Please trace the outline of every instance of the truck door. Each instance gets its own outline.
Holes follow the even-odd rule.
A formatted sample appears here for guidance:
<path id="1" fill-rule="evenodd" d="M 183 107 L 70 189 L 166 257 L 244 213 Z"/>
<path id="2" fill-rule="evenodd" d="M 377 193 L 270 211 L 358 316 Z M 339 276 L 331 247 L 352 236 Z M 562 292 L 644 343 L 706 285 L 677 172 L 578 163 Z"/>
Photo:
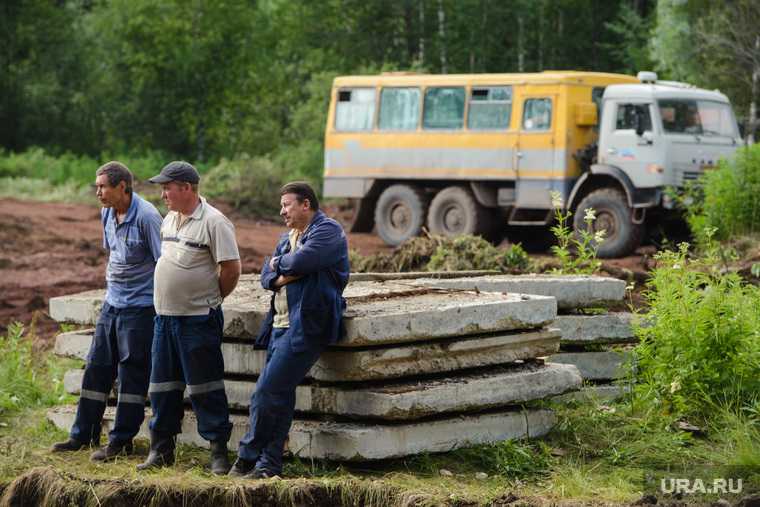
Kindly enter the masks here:
<path id="1" fill-rule="evenodd" d="M 645 102 L 627 101 L 618 101 L 605 104 L 599 143 L 599 151 L 600 163 L 617 167 L 623 171 L 629 176 L 636 187 L 640 188 L 653 186 L 654 182 L 648 180 L 658 177 L 646 171 L 648 166 L 662 162 L 657 155 L 661 137 L 655 133 L 652 121 L 653 113 L 653 104 Z M 644 132 L 640 137 L 636 132 L 637 121 Z"/>
<path id="2" fill-rule="evenodd" d="M 537 94 L 522 95 L 521 102 L 522 106 L 518 142 L 515 158 L 517 198 L 516 207 L 530 209 L 552 209 L 550 191 L 554 189 L 553 182 L 559 175 L 556 158 L 557 108 L 557 94 Z"/>

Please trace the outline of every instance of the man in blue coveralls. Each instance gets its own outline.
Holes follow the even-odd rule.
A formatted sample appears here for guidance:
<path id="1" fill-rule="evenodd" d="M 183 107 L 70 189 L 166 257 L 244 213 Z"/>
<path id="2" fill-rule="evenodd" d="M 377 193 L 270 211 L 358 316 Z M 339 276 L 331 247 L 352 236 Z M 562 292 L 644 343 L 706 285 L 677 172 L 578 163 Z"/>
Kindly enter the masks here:
<path id="1" fill-rule="evenodd" d="M 150 182 L 160 184 L 169 211 L 161 227 L 162 254 L 155 271 L 154 305 L 157 313 L 152 355 L 152 367 L 149 392 L 153 414 L 150 422 L 151 448 L 147 460 L 136 468 L 144 470 L 174 463 L 175 437 L 181 430 L 181 421 L 184 415 L 183 394 L 186 388 L 196 417 L 199 434 L 211 444 L 211 473 L 226 474 L 230 468 L 227 453 L 227 445 L 232 427 L 223 378 L 224 366 L 221 345 L 224 318 L 221 303 L 234 290 L 241 272 L 241 264 L 233 224 L 198 193 L 200 177 L 195 168 L 187 162 L 176 161 L 168 164 Z"/>
<path id="2" fill-rule="evenodd" d="M 118 378 L 118 398 L 114 426 L 109 435 L 109 445 L 95 451 L 90 458 L 95 461 L 111 460 L 121 454 L 132 454 L 132 441 L 143 420 L 150 371 L 154 316 L 153 297 L 153 280 L 156 263 L 160 255 L 160 230 L 162 218 L 154 206 L 132 191 L 133 178 L 129 170 L 121 163 L 113 161 L 105 164 L 96 171 L 96 194 L 102 205 L 101 215 L 104 233 L 104 248 L 110 252 L 106 272 L 107 291 L 87 360 L 76 417 L 67 441 L 54 444 L 53 452 L 73 451 L 99 444 L 102 418 L 114 378 Z"/>
<path id="3" fill-rule="evenodd" d="M 281 215 L 291 230 L 282 236 L 272 257 L 265 262 L 261 276 L 262 287 L 273 292 L 270 309 L 256 342 L 259 347 L 267 346 L 267 359 L 251 399 L 250 412 L 250 428 L 240 443 L 237 459 L 229 475 L 263 478 L 281 474 L 283 449 L 293 418 L 295 403 L 295 390 L 328 345 L 335 343 L 341 337 L 341 321 L 345 303 L 342 294 L 350 276 L 346 236 L 341 226 L 322 212 L 313 189 L 307 183 L 293 182 L 281 187 Z"/>

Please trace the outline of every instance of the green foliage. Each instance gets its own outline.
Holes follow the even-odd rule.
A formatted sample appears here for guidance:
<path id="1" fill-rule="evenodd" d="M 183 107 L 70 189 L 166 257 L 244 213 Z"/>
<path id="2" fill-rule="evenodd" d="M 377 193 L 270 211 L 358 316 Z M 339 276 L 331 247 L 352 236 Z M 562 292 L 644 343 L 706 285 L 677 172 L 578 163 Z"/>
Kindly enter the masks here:
<path id="1" fill-rule="evenodd" d="M 22 199 L 45 202 L 71 202 L 87 204 L 96 202 L 93 191 L 89 186 L 79 185 L 73 182 L 67 182 L 57 186 L 46 180 L 23 177 L 2 177 L 0 181 L 0 197 Z"/>
<path id="2" fill-rule="evenodd" d="M 426 271 L 486 270 L 516 273 L 528 272 L 533 269 L 533 264 L 525 251 L 520 244 L 513 244 L 504 249 L 497 248 L 481 237 L 468 235 L 452 238 L 436 235 L 426 234 L 419 237 L 412 238 L 390 252 L 384 252 L 368 256 L 363 256 L 354 250 L 349 251 L 349 261 L 354 272 L 393 272 Z"/>
<path id="3" fill-rule="evenodd" d="M 0 146 L 19 152 L 38 145 L 57 153 L 69 151 L 96 156 L 104 150 L 111 152 L 156 150 L 193 161 L 212 161 L 245 153 L 255 156 L 267 155 L 291 172 L 311 181 L 321 172 L 320 147 L 331 76 L 408 69 L 437 73 L 535 71 L 556 68 L 614 71 L 627 65 L 628 55 L 641 43 L 638 39 L 622 40 L 617 32 L 598 21 L 616 19 L 626 3 L 621 0 L 596 4 L 578 0 L 563 2 L 484 2 L 477 0 L 426 2 L 357 2 L 353 0 L 270 0 L 263 2 L 203 2 L 124 0 L 100 2 L 7 1 L 0 17 L 0 47 L 7 49 L 0 81 Z"/>
<path id="4" fill-rule="evenodd" d="M 756 144 L 738 150 L 731 160 L 720 160 L 716 169 L 705 173 L 701 178 L 699 186 L 692 186 L 687 189 L 687 200 L 681 200 L 686 204 L 688 224 L 701 246 L 707 242 L 710 231 L 714 231 L 715 238 L 719 240 L 733 239 L 737 236 L 760 233 L 760 144 Z"/>
<path id="5" fill-rule="evenodd" d="M 438 247 L 444 240 L 443 236 L 430 235 L 426 234 L 409 240 L 397 247 L 391 252 L 383 252 L 364 257 L 353 249 L 349 253 L 349 261 L 353 272 L 394 272 L 423 271 Z"/>
<path id="6" fill-rule="evenodd" d="M 21 153 L 5 152 L 0 149 L 0 178 L 26 178 L 46 181 L 55 186 L 66 184 L 77 186 L 84 186 L 94 183 L 97 167 L 110 160 L 119 160 L 129 168 L 137 181 L 146 180 L 158 173 L 163 166 L 170 161 L 170 156 L 154 151 L 148 151 L 141 154 L 126 153 L 115 156 L 107 153 L 100 154 L 99 161 L 89 156 L 66 153 L 59 155 L 54 155 L 42 148 L 35 147 Z M 208 167 L 204 164 L 200 164 L 196 166 L 202 174 Z"/>
<path id="7" fill-rule="evenodd" d="M 605 27 L 617 36 L 616 41 L 607 45 L 610 53 L 623 63 L 618 71 L 634 75 L 639 71 L 653 68 L 653 63 L 650 57 L 648 43 L 654 19 L 654 16 L 644 16 L 629 4 L 623 3 L 620 7 L 617 16 L 613 21 L 605 23 Z"/>
<path id="8" fill-rule="evenodd" d="M 592 234 L 592 225 L 596 217 L 593 209 L 588 208 L 584 217 L 586 228 L 579 231 L 573 231 L 570 225 L 571 210 L 563 213 L 561 195 L 557 192 L 552 192 L 552 202 L 554 209 L 556 224 L 550 228 L 558 242 L 550 248 L 561 265 L 552 271 L 559 274 L 593 274 L 601 268 L 601 262 L 596 258 L 598 246 L 604 239 L 604 229 Z"/>
<path id="9" fill-rule="evenodd" d="M 497 443 L 461 449 L 452 452 L 452 458 L 466 462 L 469 466 L 492 475 L 498 475 L 508 478 L 524 478 L 529 477 L 534 478 L 538 476 L 547 474 L 552 463 L 549 446 L 540 441 L 530 442 L 510 440 L 506 440 Z"/>
<path id="10" fill-rule="evenodd" d="M 231 160 L 222 159 L 220 163 L 211 169 L 205 177 L 202 184 L 202 193 L 208 197 L 223 199 L 232 204 L 240 211 L 263 216 L 277 216 L 279 209 L 279 188 L 286 182 L 285 175 L 267 158 L 242 156 Z"/>
<path id="11" fill-rule="evenodd" d="M 34 353 L 30 336 L 25 336 L 23 326 L 17 322 L 9 325 L 6 336 L 0 336 L 0 417 L 6 418 L 22 409 L 37 406 L 50 406 L 61 402 L 65 397 L 63 384 L 55 375 L 57 368 L 49 361 L 40 361 L 40 357 Z"/>
<path id="12" fill-rule="evenodd" d="M 708 416 L 708 402 L 714 405 L 742 406 L 752 401 L 760 390 L 760 288 L 744 284 L 739 276 L 733 273 L 723 274 L 718 271 L 715 258 L 691 260 L 687 255 L 688 245 L 682 244 L 677 252 L 665 251 L 657 255 L 658 266 L 652 274 L 645 297 L 649 305 L 652 325 L 635 330 L 641 342 L 636 351 L 640 371 L 637 392 L 645 399 L 662 406 L 665 411 L 678 415 Z"/>
<path id="13" fill-rule="evenodd" d="M 500 250 L 480 236 L 464 235 L 459 237 L 441 239 L 425 269 L 429 271 L 491 270 L 508 271 L 517 272 L 527 270 L 531 264 L 527 254 L 519 244 L 511 246 L 505 250 Z"/>

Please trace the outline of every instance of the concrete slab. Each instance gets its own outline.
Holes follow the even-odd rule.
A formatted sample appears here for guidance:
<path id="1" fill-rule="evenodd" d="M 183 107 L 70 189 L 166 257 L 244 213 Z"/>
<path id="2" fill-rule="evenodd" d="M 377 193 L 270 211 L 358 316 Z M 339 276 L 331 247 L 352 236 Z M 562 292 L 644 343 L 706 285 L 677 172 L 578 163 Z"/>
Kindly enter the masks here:
<path id="1" fill-rule="evenodd" d="M 54 347 L 54 354 L 61 356 L 75 358 L 86 360 L 93 337 L 94 329 L 90 328 L 76 331 L 61 333 L 56 336 Z"/>
<path id="2" fill-rule="evenodd" d="M 498 275 L 502 272 L 493 270 L 472 270 L 470 271 L 442 271 L 396 272 L 392 273 L 382 272 L 354 273 L 350 274 L 349 282 L 374 281 L 387 281 L 404 280 L 420 278 L 434 278 L 439 279 L 458 278 L 478 276 Z"/>
<path id="3" fill-rule="evenodd" d="M 70 295 L 54 297 L 49 299 L 49 313 L 52 318 L 59 322 L 70 322 L 85 325 L 94 325 L 99 315 L 105 295 L 105 290 L 93 290 Z"/>
<path id="4" fill-rule="evenodd" d="M 361 387 L 325 386 L 317 384 L 298 386 L 296 394 L 296 411 L 304 413 L 338 415 L 348 417 L 394 420 L 411 420 L 444 413 L 481 411 L 550 397 L 579 388 L 583 382 L 575 366 L 559 364 L 543 365 L 524 364 L 516 367 L 496 367 L 491 371 L 456 375 L 444 379 L 397 382 L 388 383 L 378 387 Z M 228 380 L 224 383 L 230 407 L 248 410 L 251 396 L 255 389 L 255 381 Z M 67 371 L 64 377 L 64 387 L 69 394 L 80 394 L 83 369 Z"/>
<path id="5" fill-rule="evenodd" d="M 494 276 L 472 277 L 453 279 L 434 279 L 430 278 L 413 280 L 402 282 L 417 286 L 422 286 L 452 289 L 489 291 L 493 292 L 529 294 L 551 296 L 556 298 L 559 310 L 564 310 L 596 306 L 602 306 L 612 301 L 619 301 L 624 298 L 626 285 L 624 281 L 608 277 L 565 275 L 498 275 Z"/>
<path id="6" fill-rule="evenodd" d="M 559 333 L 555 330 L 543 330 L 527 332 L 504 333 L 464 338 L 457 338 L 384 348 L 361 350 L 327 350 L 312 369 L 309 375 L 314 379 L 326 381 L 358 381 L 394 378 L 455 371 L 463 369 L 502 364 L 547 355 L 543 351 L 558 351 Z"/>
<path id="7" fill-rule="evenodd" d="M 637 341 L 633 331 L 632 323 L 636 316 L 626 312 L 611 313 L 596 315 L 558 315 L 552 326 L 560 329 L 562 344 L 613 343 L 624 343 Z"/>
<path id="8" fill-rule="evenodd" d="M 470 416 L 460 416 L 439 420 L 397 425 L 367 425 L 347 423 L 295 420 L 289 436 L 288 447 L 293 454 L 303 458 L 328 459 L 342 461 L 363 461 L 385 459 L 424 453 L 446 452 L 463 447 L 511 439 L 534 438 L 546 434 L 555 423 L 555 415 L 548 409 L 533 409 L 525 411 L 510 411 Z M 177 437 L 180 442 L 208 447 L 207 442 L 201 439 L 196 430 L 196 419 L 192 413 L 186 413 L 182 425 L 183 432 Z M 75 417 L 76 406 L 56 407 L 48 412 L 48 419 L 61 429 L 68 431 Z M 229 448 L 236 449 L 248 426 L 248 417 L 234 414 L 231 418 L 233 427 Z M 114 410 L 109 406 L 104 417 L 104 431 L 112 429 Z M 140 436 L 147 437 L 147 417 L 140 431 Z"/>
<path id="9" fill-rule="evenodd" d="M 602 351 L 598 352 L 562 352 L 546 357 L 547 363 L 554 363 L 571 364 L 576 366 L 584 380 L 609 380 L 621 378 L 626 374 L 626 368 L 628 364 L 634 357 L 632 353 L 627 351 Z"/>
<path id="10" fill-rule="evenodd" d="M 466 368 L 496 365 L 553 354 L 559 350 L 559 332 L 552 328 L 526 332 L 503 333 L 463 338 L 456 338 L 395 346 L 391 348 L 356 349 L 328 349 L 306 377 L 322 381 L 360 381 L 384 379 L 454 371 Z M 265 364 L 266 352 L 262 350 L 254 350 L 252 344 L 245 342 L 224 342 L 222 346 L 226 374 L 258 376 Z M 55 352 L 60 354 L 85 360 L 93 334 L 93 329 L 61 334 L 56 338 Z"/>
<path id="11" fill-rule="evenodd" d="M 409 342 L 455 336 L 470 335 L 509 330 L 538 328 L 552 322 L 556 316 L 556 303 L 551 297 L 514 294 L 440 290 L 423 287 L 412 287 L 394 282 L 358 282 L 346 290 L 348 306 L 344 320 L 346 333 L 339 347 L 354 347 Z M 269 305 L 269 297 L 263 289 L 257 289 L 250 283 L 239 287 L 224 303 L 225 321 L 224 336 L 246 339 L 256 336 Z M 51 313 L 59 320 L 94 324 L 103 298 L 103 291 L 91 291 L 77 295 L 52 298 L 50 303 Z"/>
<path id="12" fill-rule="evenodd" d="M 556 304 L 553 298 L 541 296 L 464 291 L 434 291 L 400 297 L 395 295 L 384 298 L 365 301 L 350 300 L 344 319 L 346 334 L 338 346 L 347 347 L 386 344 L 425 340 L 444 337 L 475 335 L 492 332 L 537 328 L 551 323 L 556 318 Z"/>

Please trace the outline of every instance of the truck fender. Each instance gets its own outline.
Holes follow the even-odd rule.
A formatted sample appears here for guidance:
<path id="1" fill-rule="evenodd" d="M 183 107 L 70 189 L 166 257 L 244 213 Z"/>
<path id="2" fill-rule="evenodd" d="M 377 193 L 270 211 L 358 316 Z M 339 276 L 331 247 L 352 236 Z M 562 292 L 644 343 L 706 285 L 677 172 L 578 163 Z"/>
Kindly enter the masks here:
<path id="1" fill-rule="evenodd" d="M 629 176 L 619 168 L 614 166 L 598 164 L 593 164 L 588 171 L 581 176 L 575 184 L 568 199 L 567 209 L 574 209 L 578 203 L 581 190 L 588 180 L 596 176 L 607 176 L 617 181 L 624 191 L 629 207 L 634 208 L 634 202 L 635 188 Z"/>

